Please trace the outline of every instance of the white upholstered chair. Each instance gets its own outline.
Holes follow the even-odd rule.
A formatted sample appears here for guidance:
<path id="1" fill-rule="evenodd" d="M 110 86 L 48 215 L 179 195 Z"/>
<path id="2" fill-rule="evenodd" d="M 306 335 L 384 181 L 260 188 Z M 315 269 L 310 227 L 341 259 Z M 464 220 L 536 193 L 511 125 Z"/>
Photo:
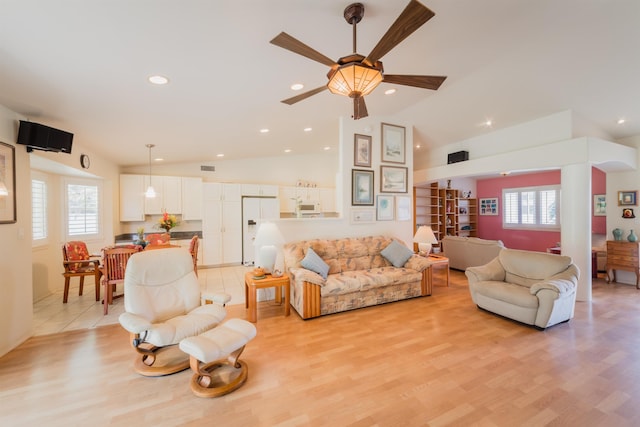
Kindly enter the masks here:
<path id="1" fill-rule="evenodd" d="M 128 262 L 124 278 L 125 312 L 119 316 L 119 322 L 131 335 L 132 345 L 140 355 L 135 364 L 135 368 L 138 373 L 145 376 L 158 376 L 170 374 L 189 368 L 189 356 L 181 351 L 177 345 L 182 339 L 198 335 L 215 327 L 225 318 L 226 312 L 222 305 L 229 301 L 230 297 L 225 294 L 201 295 L 200 287 L 193 269 L 193 259 L 187 249 L 178 247 L 163 250 L 139 252 L 131 256 Z M 219 304 L 200 305 L 203 298 Z"/>

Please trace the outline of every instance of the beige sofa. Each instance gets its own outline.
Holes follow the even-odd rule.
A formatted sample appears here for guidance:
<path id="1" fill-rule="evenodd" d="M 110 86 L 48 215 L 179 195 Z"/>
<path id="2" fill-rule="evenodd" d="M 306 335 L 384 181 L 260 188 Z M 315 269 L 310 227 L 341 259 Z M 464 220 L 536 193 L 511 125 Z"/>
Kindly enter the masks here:
<path id="1" fill-rule="evenodd" d="M 499 240 L 487 240 L 474 237 L 445 236 L 441 241 L 443 254 L 449 259 L 449 264 L 450 268 L 465 271 L 468 267 L 484 265 L 495 258 L 504 246 L 503 242 Z"/>
<path id="2" fill-rule="evenodd" d="M 285 267 L 291 281 L 291 304 L 298 314 L 304 319 L 415 297 L 431 295 L 431 286 L 429 274 L 431 262 L 426 258 L 414 254 L 405 246 L 410 258 L 401 267 L 394 267 L 381 253 L 394 239 L 382 236 L 374 236 L 331 240 L 321 239 L 309 240 L 289 243 L 284 246 L 284 255 Z M 301 266 L 310 248 L 328 265 L 328 274 L 326 279 L 315 272 Z"/>
<path id="3" fill-rule="evenodd" d="M 478 307 L 511 319 L 543 329 L 558 323 L 570 320 L 574 314 L 576 291 L 579 275 L 579 270 L 570 257 L 539 252 L 534 252 L 510 249 L 502 249 L 496 258 L 484 266 L 470 267 L 466 270 L 472 300 Z"/>

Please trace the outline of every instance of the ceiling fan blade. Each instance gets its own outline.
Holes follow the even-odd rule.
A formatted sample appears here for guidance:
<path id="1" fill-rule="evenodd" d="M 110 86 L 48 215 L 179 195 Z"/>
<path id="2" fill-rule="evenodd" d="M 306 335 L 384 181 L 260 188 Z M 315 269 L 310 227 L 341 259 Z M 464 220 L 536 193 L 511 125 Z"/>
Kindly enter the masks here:
<path id="1" fill-rule="evenodd" d="M 281 32 L 280 34 L 270 41 L 270 43 L 298 54 L 331 67 L 336 64 L 334 61 L 310 47 L 284 32 Z"/>
<path id="2" fill-rule="evenodd" d="M 359 97 L 354 98 L 354 110 L 353 119 L 356 120 L 363 118 L 368 116 L 368 113 L 365 102 L 364 97 L 361 96 Z"/>
<path id="3" fill-rule="evenodd" d="M 427 89 L 437 90 L 447 77 L 445 76 L 433 76 L 411 75 L 385 75 L 383 77 L 383 82 Z"/>
<path id="4" fill-rule="evenodd" d="M 283 103 L 290 105 L 292 105 L 309 97 L 310 97 L 327 89 L 326 85 L 319 87 L 309 91 L 290 98 L 280 101 Z"/>
<path id="5" fill-rule="evenodd" d="M 411 0 L 404 10 L 383 36 L 371 52 L 363 62 L 370 66 L 374 64 L 387 53 L 435 15 L 435 13 L 416 0 Z"/>

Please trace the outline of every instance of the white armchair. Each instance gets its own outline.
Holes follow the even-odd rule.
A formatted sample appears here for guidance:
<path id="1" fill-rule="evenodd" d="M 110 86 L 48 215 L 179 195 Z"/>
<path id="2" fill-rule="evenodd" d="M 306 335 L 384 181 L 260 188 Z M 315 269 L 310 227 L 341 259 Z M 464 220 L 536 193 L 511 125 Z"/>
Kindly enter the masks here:
<path id="1" fill-rule="evenodd" d="M 558 323 L 570 320 L 574 314 L 576 291 L 579 275 L 579 270 L 570 257 L 537 252 L 508 249 L 502 249 L 496 258 L 483 266 L 469 267 L 465 273 L 468 279 L 472 300 L 478 307 L 511 319 L 543 329 Z"/>
<path id="2" fill-rule="evenodd" d="M 190 253 L 185 248 L 171 248 L 162 250 L 140 252 L 130 257 L 125 272 L 124 287 L 125 299 L 124 303 L 126 312 L 120 315 L 119 322 L 131 335 L 132 345 L 140 356 L 135 363 L 135 368 L 138 373 L 145 376 L 159 376 L 175 373 L 189 368 L 189 356 L 181 351 L 177 345 L 182 339 L 198 335 L 215 327 L 226 317 L 226 311 L 221 305 L 215 304 L 200 305 L 202 300 L 212 300 L 221 304 L 228 302 L 230 298 L 227 294 L 201 296 L 199 283 L 193 269 L 193 261 Z"/>

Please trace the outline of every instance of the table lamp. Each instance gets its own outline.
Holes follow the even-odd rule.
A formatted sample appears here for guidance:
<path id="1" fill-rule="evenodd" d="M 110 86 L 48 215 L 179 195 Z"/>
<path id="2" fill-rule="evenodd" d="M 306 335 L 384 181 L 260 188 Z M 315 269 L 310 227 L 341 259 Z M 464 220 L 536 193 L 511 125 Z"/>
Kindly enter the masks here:
<path id="1" fill-rule="evenodd" d="M 264 268 L 266 273 L 272 273 L 276 260 L 278 251 L 277 246 L 284 244 L 285 240 L 275 223 L 269 222 L 262 222 L 257 231 L 254 243 L 256 250 L 256 258 L 255 265 Z"/>
<path id="2" fill-rule="evenodd" d="M 438 243 L 436 238 L 431 227 L 424 225 L 419 227 L 413 239 L 413 243 L 418 243 L 418 250 L 420 254 L 428 255 L 431 250 L 432 244 Z"/>

